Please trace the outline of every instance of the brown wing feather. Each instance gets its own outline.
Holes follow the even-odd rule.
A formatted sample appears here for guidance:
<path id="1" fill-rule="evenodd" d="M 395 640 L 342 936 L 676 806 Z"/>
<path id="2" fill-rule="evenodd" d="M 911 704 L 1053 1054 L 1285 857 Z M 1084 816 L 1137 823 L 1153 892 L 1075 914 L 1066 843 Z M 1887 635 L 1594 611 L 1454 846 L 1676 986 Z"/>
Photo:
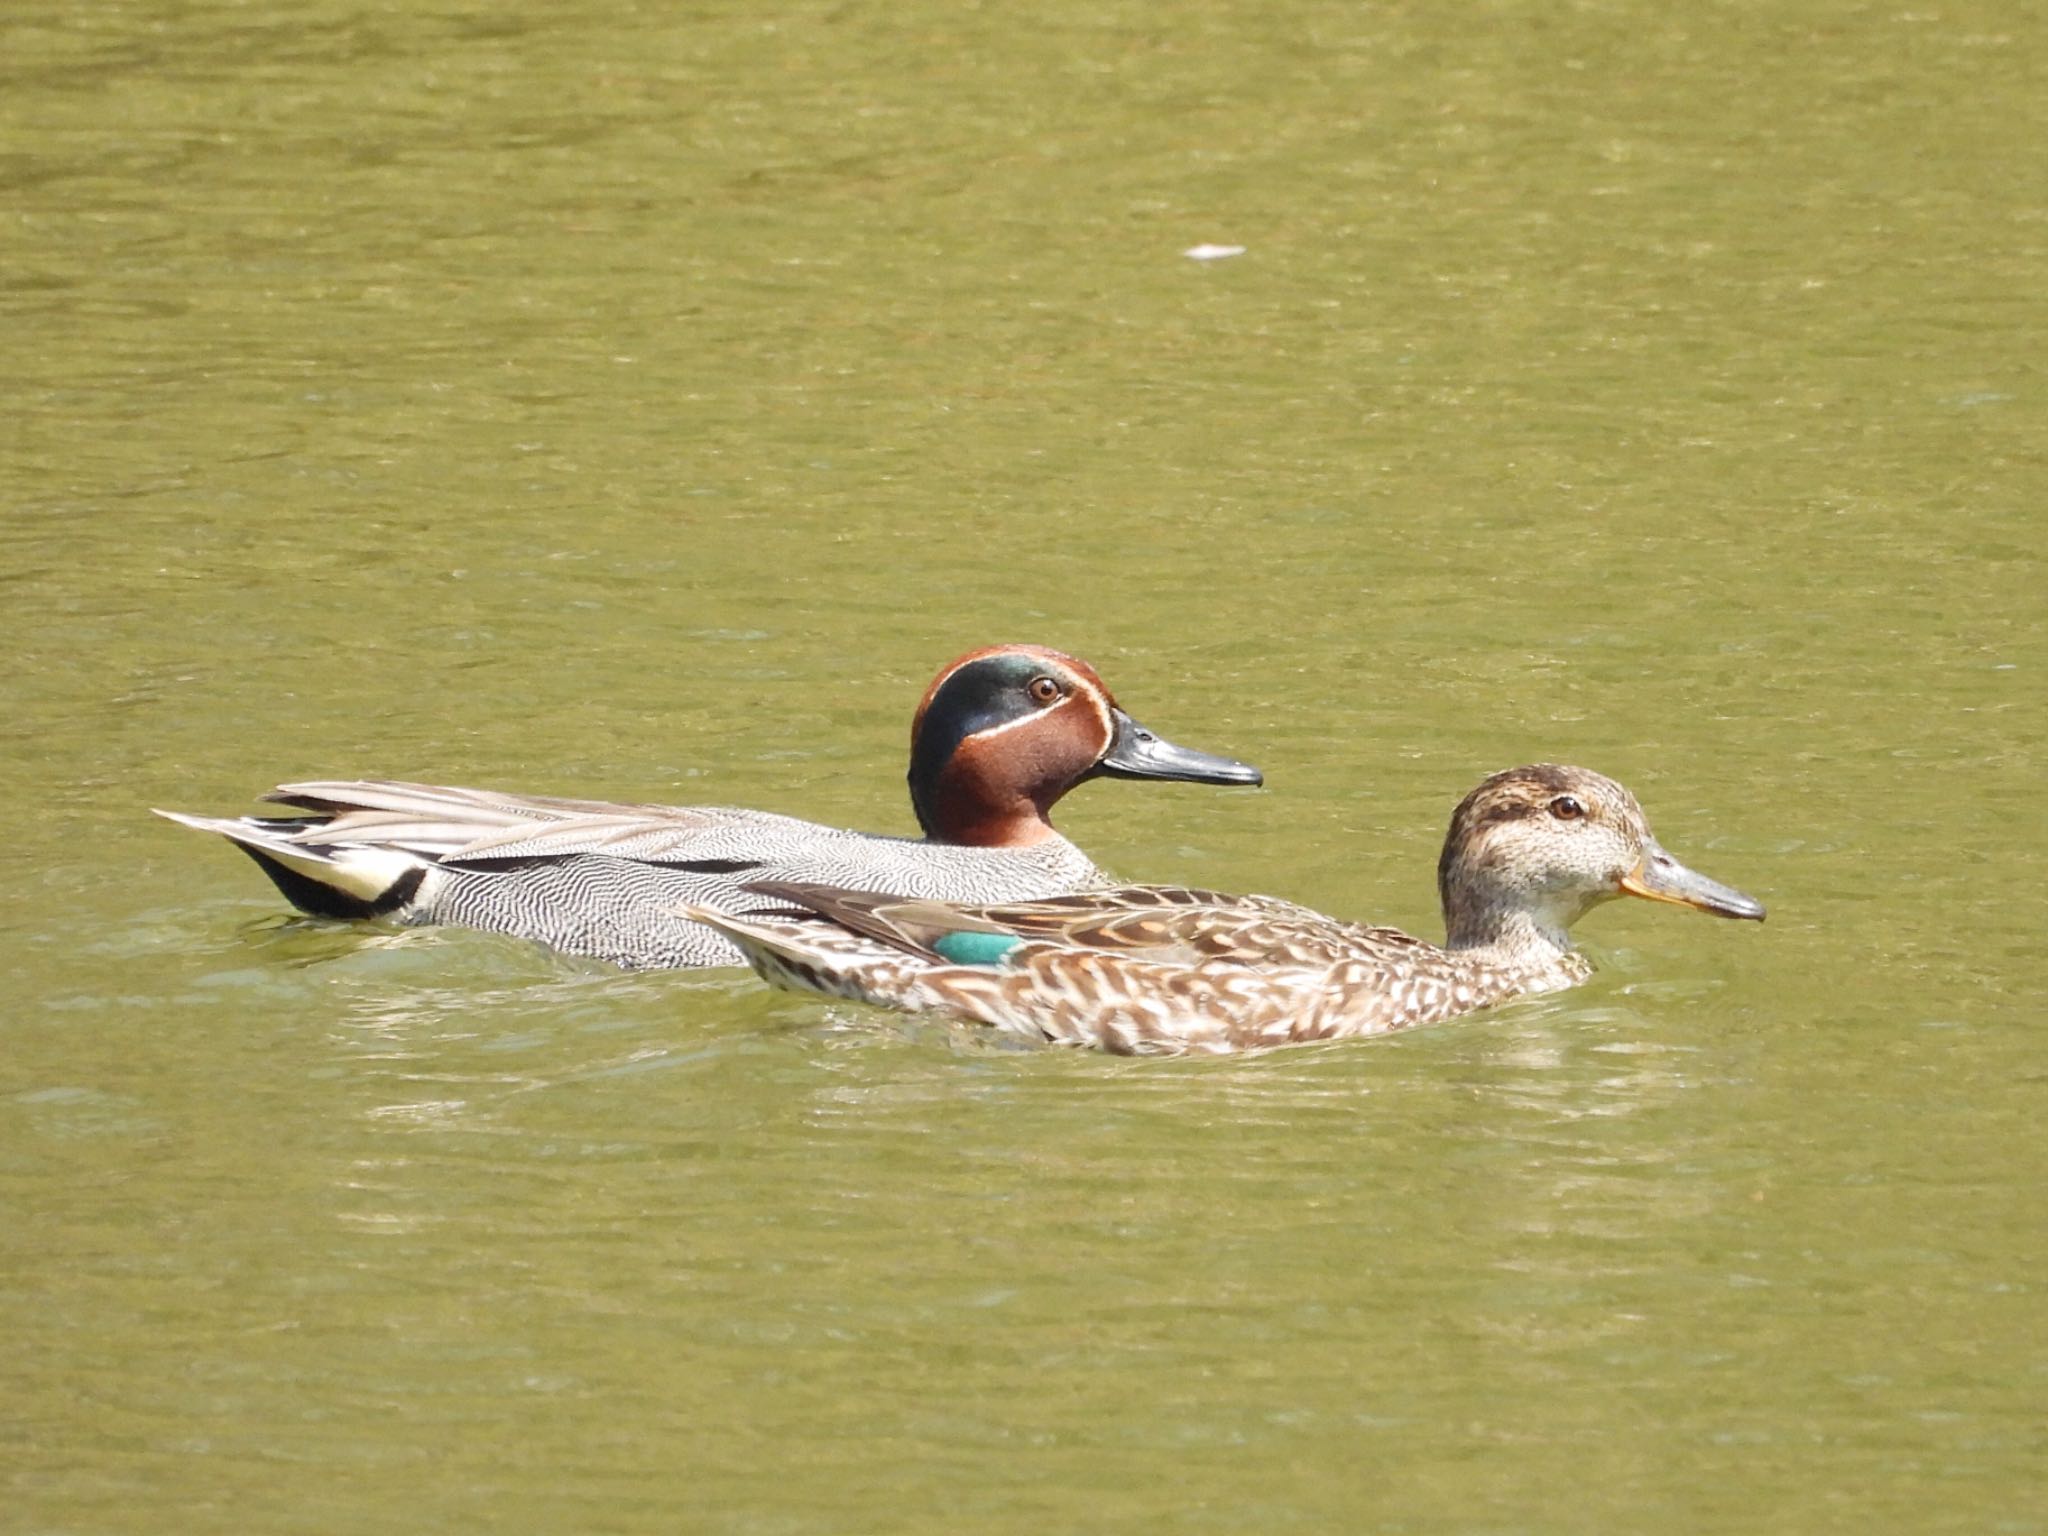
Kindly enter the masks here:
<path id="1" fill-rule="evenodd" d="M 761 882 L 748 888 L 770 899 L 808 909 L 861 934 L 930 960 L 943 960 L 933 945 L 947 934 L 968 931 L 1007 934 L 1064 948 L 1184 964 L 1220 960 L 1251 967 L 1321 966 L 1369 955 L 1406 958 L 1439 953 L 1436 947 L 1397 930 L 1348 923 L 1274 897 L 1225 895 L 1208 889 L 1164 886 L 1126 886 L 1021 903 L 966 905 L 903 898 L 799 882 Z"/>
<path id="2" fill-rule="evenodd" d="M 772 902 L 787 904 L 811 912 L 852 932 L 934 962 L 944 961 L 931 943 L 946 934 L 968 930 L 1002 934 L 1009 930 L 973 915 L 985 909 L 955 907 L 947 903 L 894 896 L 798 881 L 761 881 L 749 883 L 743 888 Z"/>

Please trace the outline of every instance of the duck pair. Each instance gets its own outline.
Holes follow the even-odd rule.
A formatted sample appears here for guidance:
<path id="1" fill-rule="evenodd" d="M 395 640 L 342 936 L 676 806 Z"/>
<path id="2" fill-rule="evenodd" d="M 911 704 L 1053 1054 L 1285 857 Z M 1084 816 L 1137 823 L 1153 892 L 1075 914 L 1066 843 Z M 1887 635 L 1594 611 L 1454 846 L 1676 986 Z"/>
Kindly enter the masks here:
<path id="1" fill-rule="evenodd" d="M 705 966 L 749 962 L 767 981 L 912 1011 L 936 1011 L 1034 1039 L 1140 1054 L 1233 1050 L 1385 1032 L 1580 983 L 1591 968 L 1569 943 L 1568 927 L 1591 906 L 1626 893 L 1737 918 L 1762 919 L 1761 905 L 1682 866 L 1657 844 L 1633 795 L 1590 770 L 1541 764 L 1492 775 L 1457 807 L 1438 868 L 1448 944 L 1341 921 L 1285 901 L 1177 887 L 1116 886 L 1050 824 L 1050 808 L 1075 785 L 1100 776 L 1257 785 L 1262 776 L 1247 764 L 1171 745 L 1133 721 L 1086 662 L 1038 647 L 1001 647 L 963 655 L 935 678 L 913 717 L 909 789 L 923 839 L 870 836 L 752 810 L 603 803 L 379 781 L 285 784 L 265 798 L 311 815 L 217 819 L 161 813 L 236 842 L 299 909 L 322 916 L 453 924 L 508 933 L 627 966 Z"/>

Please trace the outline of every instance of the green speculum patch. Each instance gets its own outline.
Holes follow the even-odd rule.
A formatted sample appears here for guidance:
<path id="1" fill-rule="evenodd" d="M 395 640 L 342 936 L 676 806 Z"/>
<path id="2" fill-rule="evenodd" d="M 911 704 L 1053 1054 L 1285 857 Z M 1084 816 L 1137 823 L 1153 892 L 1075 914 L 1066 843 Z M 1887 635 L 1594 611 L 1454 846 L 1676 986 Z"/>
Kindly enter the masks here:
<path id="1" fill-rule="evenodd" d="M 948 933 L 932 942 L 932 949 L 948 962 L 963 965 L 995 965 L 1025 941 L 1015 935 L 969 931 Z"/>

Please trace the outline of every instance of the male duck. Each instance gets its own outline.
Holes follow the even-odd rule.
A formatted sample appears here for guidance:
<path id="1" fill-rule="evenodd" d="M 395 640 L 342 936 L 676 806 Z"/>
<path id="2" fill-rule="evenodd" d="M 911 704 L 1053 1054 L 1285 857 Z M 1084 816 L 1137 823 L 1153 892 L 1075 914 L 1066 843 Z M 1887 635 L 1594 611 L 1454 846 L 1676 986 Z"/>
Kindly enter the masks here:
<path id="1" fill-rule="evenodd" d="M 905 897 L 991 902 L 1037 898 L 1107 884 L 1105 874 L 1052 827 L 1048 811 L 1069 789 L 1097 776 L 1258 785 L 1263 777 L 1247 764 L 1175 746 L 1133 721 L 1086 662 L 1039 646 L 1008 646 L 972 651 L 941 670 L 918 706 L 912 728 L 909 786 L 923 840 L 863 834 L 753 810 L 607 803 L 382 781 L 285 784 L 263 798 L 314 813 L 309 817 L 206 818 L 163 811 L 171 820 L 226 836 L 251 856 L 293 904 L 312 915 L 458 925 L 532 938 L 558 950 L 635 967 L 696 967 L 740 963 L 736 944 L 676 912 L 682 905 L 714 913 L 752 904 L 743 883 L 767 879 L 854 886 Z"/>
<path id="2" fill-rule="evenodd" d="M 1617 782 L 1583 768 L 1537 764 L 1486 778 L 1455 810 L 1439 864 L 1439 886 L 1449 940 L 1442 948 L 1394 929 L 1354 925 L 1278 899 L 1169 887 L 1123 887 L 1021 904 L 966 906 L 784 882 L 754 883 L 755 910 L 695 913 L 743 947 L 752 966 L 769 982 L 916 1011 L 936 1011 L 1026 1037 L 1129 1054 L 1216 1053 L 1392 1031 L 1485 1008 L 1519 995 L 1568 988 L 1588 978 L 1592 967 L 1571 945 L 1567 929 L 1590 907 L 1624 893 L 1732 917 L 1762 920 L 1762 905 L 1679 864 L 1653 839 L 1637 800 Z"/>

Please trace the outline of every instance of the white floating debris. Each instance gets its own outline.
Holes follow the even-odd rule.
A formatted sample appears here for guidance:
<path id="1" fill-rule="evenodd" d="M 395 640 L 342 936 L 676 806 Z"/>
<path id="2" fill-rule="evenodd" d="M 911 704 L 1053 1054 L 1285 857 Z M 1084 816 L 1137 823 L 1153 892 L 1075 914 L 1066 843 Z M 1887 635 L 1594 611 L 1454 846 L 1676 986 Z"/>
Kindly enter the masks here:
<path id="1" fill-rule="evenodd" d="M 1238 256 L 1245 253 L 1246 247 L 1239 245 L 1228 245 L 1204 243 L 1189 248 L 1183 254 L 1188 258 L 1199 261 L 1213 261 Z"/>

